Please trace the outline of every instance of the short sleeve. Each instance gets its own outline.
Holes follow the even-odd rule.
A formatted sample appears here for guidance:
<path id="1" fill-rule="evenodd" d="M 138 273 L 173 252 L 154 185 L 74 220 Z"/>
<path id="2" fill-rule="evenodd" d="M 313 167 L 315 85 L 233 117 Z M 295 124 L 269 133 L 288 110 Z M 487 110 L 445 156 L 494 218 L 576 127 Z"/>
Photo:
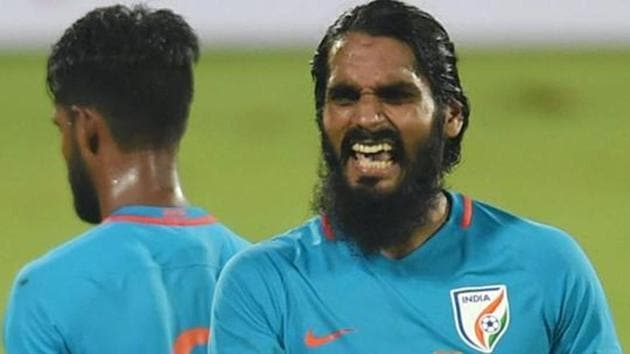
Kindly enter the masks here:
<path id="1" fill-rule="evenodd" d="M 209 354 L 227 354 L 231 353 L 248 354 L 268 354 L 285 353 L 281 342 L 282 334 L 282 295 L 277 292 L 282 286 L 280 277 L 265 261 L 257 260 L 249 252 L 245 251 L 230 261 L 220 277 L 216 290 L 213 305 L 211 323 L 211 336 L 209 350 Z"/>
<path id="2" fill-rule="evenodd" d="M 56 354 L 69 353 L 59 328 L 55 323 L 45 300 L 46 293 L 33 284 L 27 272 L 21 272 L 17 277 L 11 293 L 4 324 L 4 346 L 7 354 Z"/>
<path id="3" fill-rule="evenodd" d="M 605 297 L 604 291 L 595 271 L 587 257 L 574 241 L 567 251 L 567 269 L 561 283 L 560 306 L 559 323 L 555 329 L 552 353 L 556 354 L 583 353 L 614 354 L 622 353 L 620 343 L 616 334 L 612 316 Z"/>

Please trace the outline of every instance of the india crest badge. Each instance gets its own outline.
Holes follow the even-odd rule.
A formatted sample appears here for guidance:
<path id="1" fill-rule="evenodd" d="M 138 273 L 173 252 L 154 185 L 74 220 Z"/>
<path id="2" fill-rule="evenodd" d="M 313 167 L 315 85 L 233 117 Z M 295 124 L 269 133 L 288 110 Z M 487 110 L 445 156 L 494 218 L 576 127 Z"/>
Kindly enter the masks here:
<path id="1" fill-rule="evenodd" d="M 507 329 L 509 324 L 509 306 L 507 288 L 505 285 L 491 285 L 493 286 L 470 287 L 460 288 L 451 290 L 451 297 L 454 316 L 454 320 L 458 333 L 467 345 L 478 351 L 485 353 L 492 353 L 497 344 Z"/>

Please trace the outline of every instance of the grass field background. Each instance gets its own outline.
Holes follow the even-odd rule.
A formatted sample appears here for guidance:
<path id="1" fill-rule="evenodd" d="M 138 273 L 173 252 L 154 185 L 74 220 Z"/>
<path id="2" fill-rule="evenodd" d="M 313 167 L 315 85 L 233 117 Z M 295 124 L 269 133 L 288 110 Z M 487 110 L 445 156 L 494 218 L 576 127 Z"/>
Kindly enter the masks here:
<path id="1" fill-rule="evenodd" d="M 529 51 L 470 50 L 460 53 L 462 79 L 472 104 L 471 124 L 464 143 L 462 164 L 448 180 L 449 187 L 528 217 L 564 228 L 576 237 L 588 253 L 604 284 L 624 348 L 630 348 L 630 287 L 626 284 L 630 271 L 630 112 L 630 51 L 573 50 L 565 52 Z M 192 202 L 204 206 L 239 233 L 255 242 L 297 224 L 310 215 L 309 204 L 318 161 L 318 143 L 313 116 L 311 79 L 308 74 L 309 51 L 268 51 L 262 52 L 206 50 L 197 68 L 196 93 L 188 133 L 183 142 L 179 163 L 186 193 Z M 57 131 L 50 122 L 52 110 L 44 88 L 44 54 L 0 54 L 0 231 L 0 314 L 3 314 L 13 276 L 23 264 L 88 228 L 74 217 Z"/>

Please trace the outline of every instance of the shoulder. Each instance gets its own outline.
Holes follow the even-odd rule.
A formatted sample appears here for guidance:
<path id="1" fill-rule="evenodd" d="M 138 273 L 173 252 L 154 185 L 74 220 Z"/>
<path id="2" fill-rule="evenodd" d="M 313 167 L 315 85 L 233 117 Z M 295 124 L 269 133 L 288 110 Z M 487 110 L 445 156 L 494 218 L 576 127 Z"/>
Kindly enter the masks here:
<path id="1" fill-rule="evenodd" d="M 40 257 L 30 262 L 22 268 L 18 275 L 18 279 L 28 279 L 28 282 L 57 282 L 59 277 L 72 277 L 78 273 L 83 272 L 95 261 L 94 257 L 101 253 L 108 251 L 102 248 L 109 242 L 102 236 L 111 232 L 112 226 L 103 224 L 91 229 L 50 250 Z"/>
<path id="2" fill-rule="evenodd" d="M 302 225 L 258 244 L 252 246 L 233 257 L 227 264 L 221 274 L 216 288 L 213 311 L 227 317 L 237 316 L 233 314 L 227 315 L 223 312 L 231 313 L 234 308 L 247 308 L 254 312 L 263 311 L 269 316 L 280 316 L 278 310 L 286 307 L 287 300 L 285 291 L 290 285 L 289 276 L 298 266 L 295 262 L 304 257 L 308 257 L 308 253 L 319 247 L 322 235 L 319 231 L 320 219 L 315 217 Z"/>
<path id="3" fill-rule="evenodd" d="M 234 256 L 251 245 L 248 241 L 238 235 L 222 223 L 217 222 L 208 225 L 200 232 L 195 234 L 197 239 L 182 246 L 184 249 L 181 251 L 173 251 L 172 261 L 178 264 L 183 264 L 192 262 L 197 264 L 202 263 L 207 263 L 220 272 L 228 261 Z"/>
<path id="4" fill-rule="evenodd" d="M 321 230 L 322 226 L 320 217 L 315 217 L 301 225 L 250 247 L 236 255 L 233 259 L 228 262 L 224 272 L 231 276 L 235 276 L 249 274 L 266 274 L 282 272 L 284 268 L 291 267 L 300 259 L 317 250 L 324 242 L 325 236 Z"/>
<path id="5" fill-rule="evenodd" d="M 475 232 L 475 237 L 487 240 L 496 251 L 502 250 L 513 255 L 515 261 L 540 271 L 546 267 L 554 267 L 558 270 L 570 270 L 589 262 L 575 238 L 565 231 L 557 227 L 535 221 L 512 213 L 483 202 L 473 201 L 473 215 L 474 221 L 471 226 L 471 231 Z"/>
<path id="6" fill-rule="evenodd" d="M 537 244 L 543 242 L 550 243 L 554 246 L 569 246 L 575 244 L 573 237 L 563 230 L 555 226 L 535 221 L 526 217 L 520 216 L 506 210 L 481 201 L 473 201 L 474 206 L 473 210 L 475 221 L 480 227 L 483 230 L 490 233 L 499 233 L 506 237 L 512 237 L 511 241 Z"/>
<path id="7" fill-rule="evenodd" d="M 52 313 L 58 313 L 68 306 L 77 306 L 77 300 L 94 292 L 94 287 L 90 286 L 91 272 L 98 257 L 104 252 L 100 238 L 101 233 L 105 227 L 97 226 L 83 234 L 51 250 L 44 255 L 26 264 L 16 275 L 12 289 L 10 304 L 7 311 L 8 316 L 14 316 L 16 320 L 22 318 L 28 320 L 53 318 Z"/>
<path id="8" fill-rule="evenodd" d="M 17 281 L 27 282 L 31 286 L 42 286 L 52 290 L 58 288 L 63 289 L 68 283 L 75 284 L 80 281 L 103 281 L 117 274 L 137 271 L 138 269 L 152 266 L 152 258 L 139 237 L 134 237 L 143 234 L 143 228 L 133 224 L 125 223 L 102 223 L 54 248 L 42 256 L 30 262 L 19 271 Z"/>
<path id="9" fill-rule="evenodd" d="M 209 241 L 214 244 L 220 243 L 234 252 L 239 251 L 250 246 L 250 242 L 245 239 L 236 233 L 224 224 L 220 222 L 217 222 L 210 225 L 210 234 Z"/>

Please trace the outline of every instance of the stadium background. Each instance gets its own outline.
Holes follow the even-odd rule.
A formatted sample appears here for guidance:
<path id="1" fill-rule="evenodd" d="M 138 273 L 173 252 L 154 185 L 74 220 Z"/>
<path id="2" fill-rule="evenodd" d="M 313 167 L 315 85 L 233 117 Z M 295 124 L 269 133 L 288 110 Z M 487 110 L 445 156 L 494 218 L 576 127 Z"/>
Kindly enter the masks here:
<path id="1" fill-rule="evenodd" d="M 630 192 L 630 130 L 628 85 L 630 81 L 630 24 L 625 17 L 629 6 L 625 0 L 600 0 L 596 6 L 589 2 L 531 0 L 527 2 L 429 0 L 416 3 L 432 11 L 447 26 L 460 50 L 460 74 L 472 104 L 471 125 L 464 142 L 463 163 L 447 181 L 450 187 L 533 219 L 561 227 L 575 236 L 590 256 L 604 284 L 624 348 L 630 348 L 630 288 L 627 283 L 629 268 Z M 149 5 L 172 7 L 184 15 L 199 32 L 206 48 L 196 70 L 196 92 L 188 133 L 183 142 L 179 163 L 186 192 L 191 202 L 202 205 L 242 235 L 256 242 L 297 224 L 310 215 L 309 205 L 318 162 L 318 141 L 315 127 L 308 63 L 313 49 L 327 26 L 338 13 L 358 1 L 310 0 L 236 0 L 228 2 L 183 0 L 177 2 L 149 1 Z M 57 133 L 50 120 L 52 109 L 44 88 L 44 68 L 47 49 L 68 25 L 95 5 L 105 5 L 111 1 L 27 0 L 0 0 L 0 199 L 0 228 L 0 315 L 3 315 L 12 280 L 21 265 L 87 229 L 74 215 Z"/>

